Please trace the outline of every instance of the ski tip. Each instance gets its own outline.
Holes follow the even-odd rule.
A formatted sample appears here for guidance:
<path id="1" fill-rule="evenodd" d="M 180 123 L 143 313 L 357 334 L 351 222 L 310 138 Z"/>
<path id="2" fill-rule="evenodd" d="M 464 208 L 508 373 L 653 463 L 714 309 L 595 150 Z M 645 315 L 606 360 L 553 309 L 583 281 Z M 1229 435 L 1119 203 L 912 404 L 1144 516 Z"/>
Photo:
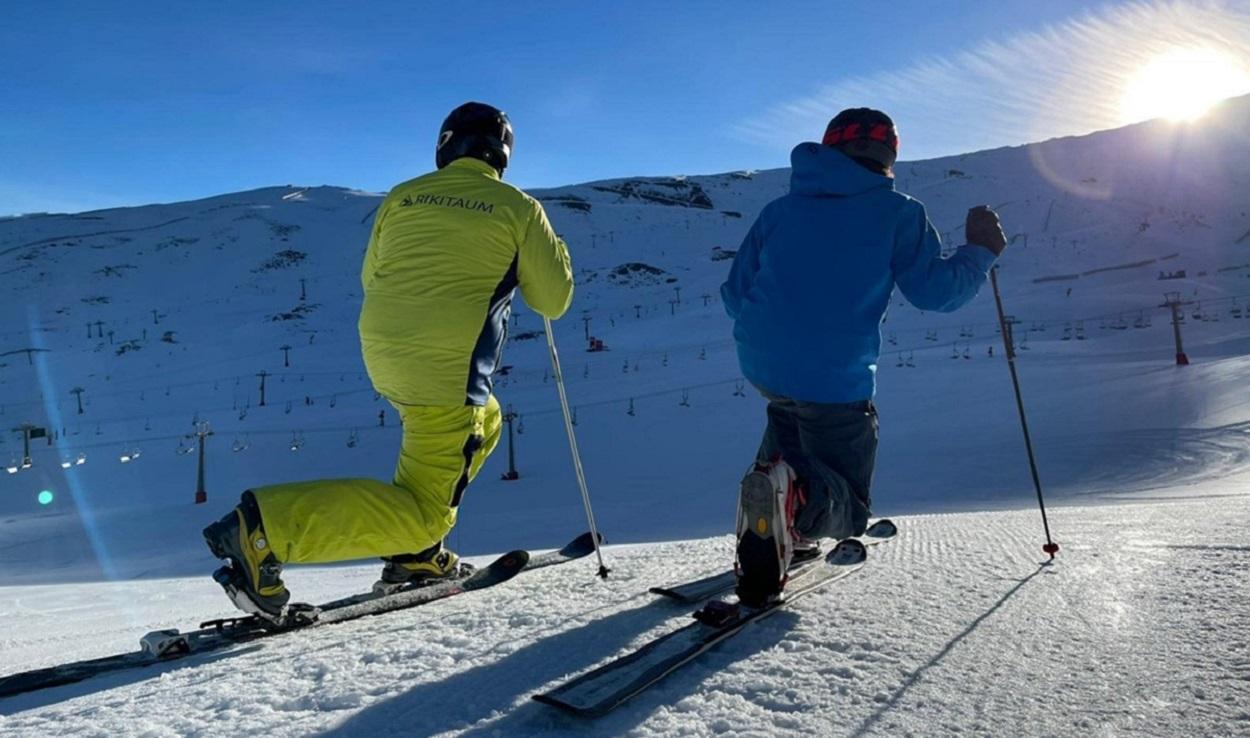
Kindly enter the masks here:
<path id="1" fill-rule="evenodd" d="M 528 551 L 524 550 L 514 550 L 502 555 L 491 564 L 489 568 L 515 573 L 519 572 L 525 567 L 529 560 L 530 556 Z"/>
<path id="2" fill-rule="evenodd" d="M 562 555 L 570 557 L 579 557 L 588 555 L 595 550 L 595 539 L 590 532 L 586 532 L 571 541 L 563 547 L 560 551 Z M 601 533 L 598 537 L 598 543 L 603 544 L 603 537 Z"/>
<path id="3" fill-rule="evenodd" d="M 826 563 L 835 566 L 848 566 L 858 564 L 867 560 L 867 548 L 860 540 L 853 538 L 848 538 L 839 541 L 831 551 L 825 557 Z"/>
<path id="4" fill-rule="evenodd" d="M 531 696 L 533 700 L 559 709 L 571 715 L 584 718 L 597 718 L 607 714 L 612 708 L 598 705 L 590 707 L 582 707 L 568 703 L 550 693 L 542 693 Z"/>
<path id="5" fill-rule="evenodd" d="M 864 534 L 865 537 L 876 539 L 880 539 L 891 538 L 898 534 L 898 528 L 889 518 L 883 518 L 878 520 L 868 527 Z"/>

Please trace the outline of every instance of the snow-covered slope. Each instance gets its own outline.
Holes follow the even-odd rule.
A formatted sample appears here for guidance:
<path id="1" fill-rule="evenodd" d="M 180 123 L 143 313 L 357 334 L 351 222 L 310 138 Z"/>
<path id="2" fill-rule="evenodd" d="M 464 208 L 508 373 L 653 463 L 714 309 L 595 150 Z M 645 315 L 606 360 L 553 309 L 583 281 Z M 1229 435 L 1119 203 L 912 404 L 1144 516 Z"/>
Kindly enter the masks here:
<path id="1" fill-rule="evenodd" d="M 644 593 L 649 585 L 722 569 L 731 549 L 728 537 L 609 550 L 615 574 L 602 583 L 589 563 L 525 575 L 495 589 L 426 608 L 271 639 L 228 652 L 0 701 L 0 732 L 13 736 L 304 736 L 850 736 L 1043 735 L 1234 736 L 1250 733 L 1250 568 L 1244 530 L 1250 523 L 1243 478 L 1239 483 L 1208 483 L 1198 500 L 1061 509 L 1053 517 L 1066 545 L 1054 566 L 1042 566 L 1035 515 L 1026 511 L 901 517 L 901 538 L 872 551 L 869 566 L 857 575 L 751 628 L 602 720 L 580 721 L 530 701 L 530 695 L 688 621 L 688 610 Z M 216 606 L 216 595 L 196 579 L 24 587 L 6 621 L 18 618 L 42 627 L 5 637 L 6 663 L 33 666 L 84 653 L 131 648 L 135 630 L 182 625 Z M 303 571 L 307 593 L 329 596 L 373 575 L 370 567 Z"/>
<path id="2" fill-rule="evenodd" d="M 1062 553 L 1059 566 L 1039 572 L 1035 510 L 1032 489 L 990 295 L 951 315 L 923 314 L 899 302 L 888 315 L 879 381 L 882 430 L 874 497 L 878 514 L 904 515 L 904 537 L 848 585 L 773 620 L 599 728 L 605 734 L 793 733 L 866 734 L 1172 733 L 1235 734 L 1247 732 L 1244 529 L 1250 448 L 1250 98 L 1236 99 L 1188 127 L 1156 122 L 1086 136 L 898 166 L 898 187 L 923 200 L 948 245 L 961 243 L 965 209 L 983 202 L 998 208 L 1013 244 L 1000 264 L 1004 301 L 1015 318 L 1023 393 Z M 0 308 L 0 461 L 23 466 L 22 424 L 46 427 L 52 438 L 31 441 L 31 467 L 0 476 L 0 674 L 130 647 L 141 632 L 228 613 L 198 533 L 250 486 L 312 477 L 390 476 L 399 439 L 394 412 L 372 392 L 357 352 L 358 268 L 378 194 L 291 185 L 168 205 L 0 219 L 0 277 L 8 298 Z M 160 678 L 103 680 L 0 703 L 4 731 L 168 734 L 303 733 L 335 727 L 345 734 L 578 732 L 582 728 L 520 703 L 541 685 L 604 660 L 683 612 L 648 603 L 645 586 L 725 565 L 737 481 L 758 443 L 763 402 L 741 381 L 718 292 L 734 250 L 762 204 L 786 191 L 788 170 L 693 177 L 635 177 L 537 192 L 572 251 L 579 282 L 574 308 L 556 327 L 598 521 L 611 542 L 649 544 L 613 549 L 614 578 L 601 585 L 580 565 L 436 608 L 353 624 L 167 670 Z M 538 318 L 520 305 L 496 392 L 516 410 L 517 482 L 500 481 L 508 456 L 502 446 L 467 495 L 450 545 L 469 555 L 556 545 L 585 527 Z M 315 600 L 368 586 L 377 564 L 287 571 L 296 597 Z M 1185 297 L 1183 335 L 1192 366 L 1176 367 L 1164 292 Z M 205 450 L 209 504 L 195 506 L 197 420 L 212 424 Z M 587 334 L 606 342 L 609 351 L 585 352 Z"/>

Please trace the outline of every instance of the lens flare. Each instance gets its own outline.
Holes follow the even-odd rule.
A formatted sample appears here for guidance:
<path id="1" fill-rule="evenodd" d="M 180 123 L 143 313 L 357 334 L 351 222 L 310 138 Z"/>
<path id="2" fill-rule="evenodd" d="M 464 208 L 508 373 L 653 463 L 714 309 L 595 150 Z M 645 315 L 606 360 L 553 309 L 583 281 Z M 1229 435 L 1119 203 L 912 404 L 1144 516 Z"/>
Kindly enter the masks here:
<path id="1" fill-rule="evenodd" d="M 54 499 L 54 494 L 48 490 L 44 490 L 39 493 L 37 498 L 40 505 L 48 505 L 52 503 Z"/>

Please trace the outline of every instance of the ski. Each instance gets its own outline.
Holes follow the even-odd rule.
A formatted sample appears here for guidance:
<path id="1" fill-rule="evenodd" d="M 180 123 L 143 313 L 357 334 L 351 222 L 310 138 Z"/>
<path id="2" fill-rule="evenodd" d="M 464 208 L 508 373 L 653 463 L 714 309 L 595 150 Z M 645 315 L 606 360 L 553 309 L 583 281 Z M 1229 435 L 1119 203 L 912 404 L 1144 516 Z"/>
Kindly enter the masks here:
<path id="1" fill-rule="evenodd" d="M 699 579 L 668 587 L 652 587 L 649 591 L 681 603 L 695 604 L 730 591 L 736 586 L 736 574 L 732 569 Z M 890 519 L 880 519 L 868 527 L 860 541 L 869 546 L 891 541 L 898 533 L 896 525 Z M 799 561 L 793 561 L 787 573 L 792 577 L 799 571 L 811 565 L 819 563 L 819 558 L 810 558 Z"/>
<path id="2" fill-rule="evenodd" d="M 595 540 L 590 532 L 586 532 L 571 541 L 560 549 L 530 557 L 523 571 L 529 571 L 560 564 L 582 558 L 594 553 L 596 546 Z M 603 544 L 603 536 L 599 535 L 598 543 Z"/>
<path id="3" fill-rule="evenodd" d="M 464 593 L 488 588 L 507 581 L 521 572 L 549 567 L 585 557 L 594 551 L 594 541 L 587 532 L 560 549 L 533 556 L 522 550 L 510 552 L 466 576 L 438 581 L 388 594 L 361 593 L 313 607 L 302 606 L 298 621 L 280 627 L 253 615 L 211 620 L 201 623 L 198 629 L 186 632 L 171 629 L 151 632 L 140 638 L 140 650 L 44 668 L 0 677 L 0 698 L 76 682 L 101 674 L 170 662 L 187 656 L 216 651 L 233 645 L 291 632 L 424 605 Z"/>
<path id="4" fill-rule="evenodd" d="M 638 649 L 551 690 L 534 696 L 535 700 L 583 717 L 598 717 L 606 714 L 749 625 L 783 608 L 803 596 L 848 576 L 862 567 L 866 561 L 867 547 L 857 539 L 843 539 L 821 561 L 821 565 L 805 567 L 791 576 L 782 599 L 759 608 L 744 608 L 729 600 L 714 600 L 694 614 L 695 622 L 657 638 Z"/>

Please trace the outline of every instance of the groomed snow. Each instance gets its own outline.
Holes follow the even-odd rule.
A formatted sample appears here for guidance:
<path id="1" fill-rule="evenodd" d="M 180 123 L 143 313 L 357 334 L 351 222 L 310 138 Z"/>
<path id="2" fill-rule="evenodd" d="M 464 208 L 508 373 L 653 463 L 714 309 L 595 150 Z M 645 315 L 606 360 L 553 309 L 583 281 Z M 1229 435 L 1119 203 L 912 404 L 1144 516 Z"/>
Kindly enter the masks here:
<path id="1" fill-rule="evenodd" d="M 199 736 L 218 735 L 467 736 L 1032 735 L 1235 736 L 1250 733 L 1250 512 L 1244 478 L 1168 490 L 1168 502 L 1057 508 L 1050 513 L 1064 545 L 1054 565 L 1046 565 L 1035 511 L 902 516 L 900 539 L 872 550 L 869 565 L 860 573 L 748 629 L 607 717 L 590 723 L 530 701 L 531 695 L 685 622 L 689 609 L 644 593 L 648 586 L 718 569 L 730 554 L 728 537 L 608 549 L 613 574 L 602 583 L 590 561 L 527 574 L 495 589 L 426 608 L 332 626 L 141 671 L 90 680 L 0 702 L 0 731 L 12 736 L 73 735 Z M 23 589 L 15 614 L 31 627 L 5 642 L 6 667 L 32 666 L 86 649 L 127 647 L 138 625 L 190 623 L 216 603 L 199 579 Z M 330 593 L 373 576 L 373 567 L 301 570 L 296 579 L 304 591 Z"/>

